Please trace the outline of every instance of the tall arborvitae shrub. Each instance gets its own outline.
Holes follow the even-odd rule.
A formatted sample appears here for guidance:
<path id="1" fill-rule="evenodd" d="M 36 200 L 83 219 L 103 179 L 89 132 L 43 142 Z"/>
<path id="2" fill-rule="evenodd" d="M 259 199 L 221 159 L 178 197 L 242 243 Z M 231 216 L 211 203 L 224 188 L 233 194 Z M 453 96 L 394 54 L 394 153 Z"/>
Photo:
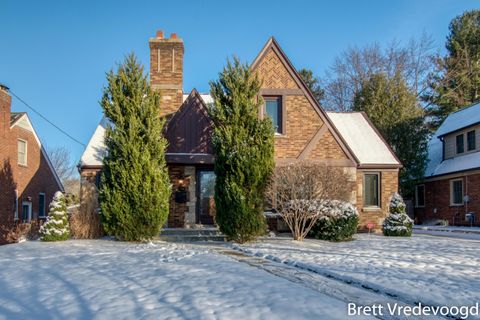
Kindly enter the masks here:
<path id="1" fill-rule="evenodd" d="M 391 199 L 389 207 L 389 214 L 384 221 L 383 226 L 383 232 L 385 236 L 411 236 L 412 233 L 413 221 L 406 213 L 406 206 L 402 198 L 398 193 L 394 193 Z"/>
<path id="2" fill-rule="evenodd" d="M 40 235 L 42 241 L 60 241 L 67 240 L 70 236 L 67 211 L 66 205 L 66 201 L 65 197 L 62 192 L 58 191 L 55 194 L 53 199 L 49 206 L 49 211 L 46 222 L 40 228 Z"/>
<path id="3" fill-rule="evenodd" d="M 103 97 L 101 103 L 106 118 L 109 122 L 106 131 L 105 141 L 107 153 L 103 161 L 103 169 L 99 195 L 103 226 L 107 233 L 123 240 L 130 241 L 146 240 L 158 235 L 162 226 L 166 221 L 168 214 L 171 189 L 165 158 L 166 141 L 162 135 L 163 121 L 160 117 L 160 98 L 150 87 L 141 65 L 136 60 L 133 54 L 128 56 L 123 64 L 119 66 L 115 74 L 112 70 L 107 76 L 108 85 L 104 90 Z"/>
<path id="4" fill-rule="evenodd" d="M 261 83 L 255 74 L 245 65 L 235 58 L 233 62 L 227 61 L 227 65 L 219 75 L 219 80 L 210 83 L 214 104 L 210 106 L 209 113 L 214 123 L 213 144 L 216 157 L 215 164 L 216 183 L 215 190 L 216 221 L 221 231 L 226 234 L 229 239 L 242 243 L 251 240 L 265 231 L 265 218 L 263 214 L 265 199 L 265 191 L 274 167 L 274 134 L 272 122 L 269 118 L 260 119 L 258 115 L 263 103 L 259 93 Z"/>

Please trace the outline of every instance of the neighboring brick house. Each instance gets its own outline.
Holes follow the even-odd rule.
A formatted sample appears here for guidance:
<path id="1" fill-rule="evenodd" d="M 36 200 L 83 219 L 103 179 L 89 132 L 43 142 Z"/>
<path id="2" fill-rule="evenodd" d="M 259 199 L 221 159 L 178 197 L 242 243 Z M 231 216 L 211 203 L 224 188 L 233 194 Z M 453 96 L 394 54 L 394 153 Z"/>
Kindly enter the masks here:
<path id="1" fill-rule="evenodd" d="M 27 222 L 41 218 L 45 218 L 48 212 L 48 205 L 56 191 L 63 191 L 63 187 L 37 135 L 27 114 L 11 112 L 11 98 L 7 87 L 0 85 L 0 216 L 0 225 L 9 227 L 15 222 Z"/>
<path id="2" fill-rule="evenodd" d="M 309 161 L 330 166 L 343 168 L 349 175 L 351 183 L 351 201 L 360 209 L 360 224 L 363 229 L 367 222 L 374 222 L 378 227 L 388 211 L 388 200 L 398 188 L 398 170 L 402 165 L 364 113 L 327 113 L 320 106 L 274 38 L 270 38 L 250 67 L 262 78 L 261 94 L 266 103 L 259 113 L 259 117 L 270 116 L 275 124 L 275 159 L 278 166 L 297 161 Z M 150 68 L 151 86 L 162 94 L 161 114 L 169 117 L 164 131 L 169 144 L 166 156 L 173 187 L 168 227 L 191 227 L 197 224 L 212 224 L 214 220 L 213 191 L 215 176 L 213 172 L 214 156 L 211 142 L 212 124 L 207 113 L 207 105 L 213 101 L 209 94 L 199 94 L 195 89 L 188 95 L 183 94 L 183 41 L 174 34 L 169 39 L 163 37 L 163 32 L 158 32 L 156 38 L 150 39 Z M 79 166 L 82 180 L 81 201 L 86 203 L 96 196 L 95 187 L 101 169 L 104 150 L 103 140 L 105 129 L 105 124 L 103 120 L 96 130 L 81 159 Z"/>
<path id="3" fill-rule="evenodd" d="M 415 218 L 418 223 L 424 223 L 441 220 L 447 220 L 450 225 L 475 225 L 480 226 L 480 103 L 465 108 L 449 115 L 438 129 L 429 142 L 428 149 L 428 163 L 423 183 L 416 186 L 415 195 Z"/>

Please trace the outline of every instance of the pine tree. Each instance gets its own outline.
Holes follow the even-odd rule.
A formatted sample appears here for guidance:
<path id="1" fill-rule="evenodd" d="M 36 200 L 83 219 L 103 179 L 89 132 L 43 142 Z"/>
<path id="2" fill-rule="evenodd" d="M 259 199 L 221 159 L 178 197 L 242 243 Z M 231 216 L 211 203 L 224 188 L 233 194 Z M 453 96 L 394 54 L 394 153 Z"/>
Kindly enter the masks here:
<path id="1" fill-rule="evenodd" d="M 67 211 L 66 206 L 66 200 L 62 192 L 58 191 L 55 194 L 53 199 L 49 206 L 49 211 L 46 222 L 41 226 L 40 231 L 41 241 L 62 241 L 67 240 L 70 236 Z"/>
<path id="2" fill-rule="evenodd" d="M 212 96 L 215 102 L 208 111 L 214 123 L 213 143 L 216 159 L 214 168 L 216 176 L 215 196 L 216 214 L 216 221 L 221 231 L 226 234 L 228 238 L 242 243 L 248 241 L 261 234 L 265 231 L 265 219 L 263 213 L 266 188 L 274 167 L 274 151 L 273 144 L 274 134 L 272 122 L 269 118 L 259 119 L 258 110 L 264 103 L 259 96 L 260 82 L 256 75 L 252 73 L 248 66 L 241 64 L 237 58 L 233 62 L 227 61 L 227 65 L 219 75 L 219 80 L 210 83 Z"/>
<path id="3" fill-rule="evenodd" d="M 314 76 L 313 71 L 308 69 L 303 68 L 298 72 L 300 76 L 307 86 L 311 91 L 313 94 L 315 98 L 320 104 L 323 99 L 325 94 L 325 93 L 321 86 L 320 87 L 320 82 L 318 78 Z"/>
<path id="4" fill-rule="evenodd" d="M 427 102 L 433 103 L 429 113 L 432 115 L 432 127 L 437 128 L 449 114 L 459 109 L 474 103 L 480 101 L 480 10 L 473 10 L 464 13 L 451 21 L 449 28 L 450 32 L 447 38 L 446 46 L 447 54 L 445 57 L 437 59 L 437 72 L 432 75 L 431 92 L 426 95 Z"/>
<path id="5" fill-rule="evenodd" d="M 408 87 L 400 74 L 390 78 L 383 73 L 373 75 L 363 83 L 361 90 L 355 95 L 353 111 L 364 111 L 392 148 L 403 165 L 399 175 L 401 193 L 405 196 L 413 196 L 414 185 L 423 178 L 426 165 L 427 153 L 428 130 L 424 122 L 424 110 L 417 102 L 415 94 Z"/>
<path id="6" fill-rule="evenodd" d="M 389 214 L 384 221 L 383 226 L 383 232 L 385 236 L 411 236 L 412 233 L 413 221 L 406 213 L 406 206 L 402 198 L 398 193 L 394 193 L 390 202 L 389 209 L 390 213 Z"/>
<path id="7" fill-rule="evenodd" d="M 130 241 L 139 241 L 149 239 L 158 235 L 168 216 L 171 188 L 165 158 L 166 141 L 162 134 L 164 121 L 160 117 L 160 99 L 157 93 L 152 91 L 144 74 L 143 69 L 133 54 L 128 56 L 123 64 L 119 66 L 116 74 L 112 71 L 107 75 L 108 85 L 104 90 L 103 97 L 101 103 L 106 118 L 110 124 L 106 130 L 105 142 L 108 152 L 103 161 L 103 170 L 99 193 L 103 227 L 107 233 L 123 240 Z"/>

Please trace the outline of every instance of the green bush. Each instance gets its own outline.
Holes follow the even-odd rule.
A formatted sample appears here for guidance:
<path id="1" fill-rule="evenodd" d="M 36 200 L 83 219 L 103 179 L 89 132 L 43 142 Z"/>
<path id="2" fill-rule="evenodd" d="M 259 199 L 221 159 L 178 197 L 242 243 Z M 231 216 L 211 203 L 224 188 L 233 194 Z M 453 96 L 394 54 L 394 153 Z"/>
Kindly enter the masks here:
<path id="1" fill-rule="evenodd" d="M 398 193 L 394 193 L 390 202 L 389 209 L 390 213 L 384 221 L 382 228 L 384 236 L 398 236 L 409 237 L 412 233 L 413 221 L 406 213 L 406 206 L 402 198 Z"/>
<path id="2" fill-rule="evenodd" d="M 353 205 L 348 202 L 333 200 L 328 200 L 319 202 L 321 207 L 321 216 L 309 234 L 318 239 L 332 241 L 340 241 L 351 240 L 354 234 L 356 233 L 359 219 L 357 210 Z"/>
<path id="3" fill-rule="evenodd" d="M 69 239 L 70 235 L 66 205 L 66 200 L 63 194 L 59 190 L 55 194 L 53 199 L 49 206 L 49 211 L 46 222 L 40 228 L 41 241 L 63 241 Z"/>

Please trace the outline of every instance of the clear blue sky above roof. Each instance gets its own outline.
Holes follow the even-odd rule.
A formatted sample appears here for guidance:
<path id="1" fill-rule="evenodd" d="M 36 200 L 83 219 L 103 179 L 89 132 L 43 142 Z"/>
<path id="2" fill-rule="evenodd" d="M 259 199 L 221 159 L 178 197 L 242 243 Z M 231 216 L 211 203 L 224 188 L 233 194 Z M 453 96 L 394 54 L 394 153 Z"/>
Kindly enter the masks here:
<path id="1" fill-rule="evenodd" d="M 367 44 L 376 41 L 383 44 L 394 39 L 404 41 L 425 31 L 433 36 L 439 49 L 443 50 L 449 22 L 454 16 L 479 5 L 473 0 L 410 0 L 386 1 L 382 0 L 298 1 L 291 2 L 271 1 L 92 1 L 52 1 L 46 2 L 5 0 L 0 3 L 0 27 L 2 31 L 0 69 L 0 81 L 55 123 L 86 144 L 102 117 L 99 104 L 102 88 L 105 84 L 105 74 L 129 52 L 135 52 L 148 71 L 149 55 L 148 38 L 154 36 L 157 29 L 163 29 L 168 37 L 173 31 L 185 40 L 184 90 L 188 92 L 195 87 L 201 92 L 208 91 L 208 82 L 216 77 L 228 57 L 235 54 L 245 61 L 252 61 L 269 37 L 274 35 L 296 68 L 309 67 L 318 75 L 323 74 L 337 54 L 350 46 Z M 83 149 L 31 112 L 30 116 L 43 142 L 48 146 L 67 146 L 71 151 L 74 158 L 79 159 Z M 14 98 L 13 111 L 30 111 Z"/>

